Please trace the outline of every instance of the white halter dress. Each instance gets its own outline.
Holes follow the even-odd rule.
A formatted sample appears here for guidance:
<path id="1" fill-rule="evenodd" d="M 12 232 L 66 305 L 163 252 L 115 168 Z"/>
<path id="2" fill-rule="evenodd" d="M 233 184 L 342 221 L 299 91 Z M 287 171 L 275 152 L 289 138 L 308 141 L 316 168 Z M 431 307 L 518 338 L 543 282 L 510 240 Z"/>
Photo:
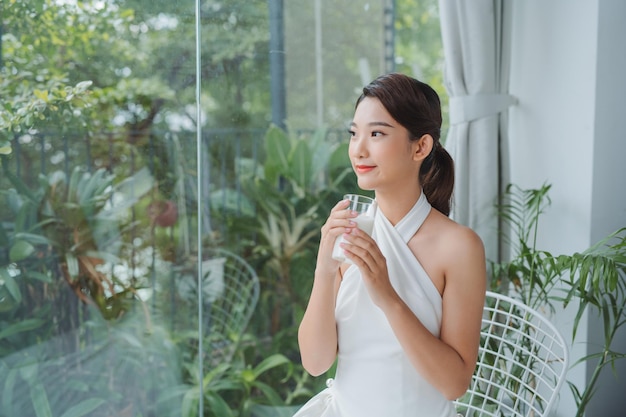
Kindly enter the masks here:
<path id="1" fill-rule="evenodd" d="M 414 368 L 398 342 L 384 314 L 371 300 L 357 267 L 351 266 L 345 273 L 339 290 L 335 311 L 338 333 L 338 360 L 335 378 L 327 383 L 328 387 L 310 400 L 296 413 L 294 417 L 453 417 L 457 415 L 453 404 L 423 378 Z M 392 285 L 422 323 L 434 336 L 439 336 L 442 314 L 442 299 L 434 285 L 407 245 L 408 241 L 420 227 L 432 209 L 423 192 L 415 205 L 394 228 L 379 209 L 376 216 L 373 236 L 387 260 L 388 271 Z"/>

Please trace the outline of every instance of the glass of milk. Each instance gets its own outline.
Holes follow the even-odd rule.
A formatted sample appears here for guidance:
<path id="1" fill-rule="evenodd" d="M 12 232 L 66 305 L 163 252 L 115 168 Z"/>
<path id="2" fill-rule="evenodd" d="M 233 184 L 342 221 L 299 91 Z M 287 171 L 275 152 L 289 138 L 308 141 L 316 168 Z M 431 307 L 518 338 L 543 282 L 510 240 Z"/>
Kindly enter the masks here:
<path id="1" fill-rule="evenodd" d="M 347 209 L 358 212 L 358 217 L 351 219 L 357 223 L 358 228 L 371 236 L 373 230 L 375 214 L 377 209 L 377 204 L 375 200 L 369 197 L 355 194 L 348 194 L 343 196 L 344 200 L 349 199 L 350 203 Z M 335 242 L 332 254 L 333 259 L 344 262 L 353 263 L 344 256 L 340 243 L 344 242 L 343 236 L 339 236 Z"/>

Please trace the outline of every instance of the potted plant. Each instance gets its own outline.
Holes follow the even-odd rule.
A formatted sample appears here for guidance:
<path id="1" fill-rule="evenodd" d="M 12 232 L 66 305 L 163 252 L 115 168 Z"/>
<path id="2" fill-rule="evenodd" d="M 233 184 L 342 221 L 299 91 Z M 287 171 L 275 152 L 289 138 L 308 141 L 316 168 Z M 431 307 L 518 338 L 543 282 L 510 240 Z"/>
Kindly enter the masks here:
<path id="1" fill-rule="evenodd" d="M 498 205 L 498 213 L 510 232 L 506 240 L 511 249 L 510 259 L 503 262 L 491 262 L 491 289 L 513 295 L 535 309 L 545 307 L 553 311 L 557 305 L 567 306 L 571 304 L 577 306 L 572 336 L 574 341 L 583 314 L 588 311 L 601 317 L 604 333 L 601 350 L 579 359 L 576 364 L 595 363 L 591 377 L 582 391 L 574 383 L 568 382 L 578 407 L 576 417 L 582 417 L 597 387 L 598 378 L 602 369 L 620 359 L 626 358 L 626 352 L 618 352 L 613 342 L 617 332 L 626 322 L 626 227 L 617 230 L 581 253 L 555 255 L 537 248 L 537 234 L 540 216 L 550 204 L 549 195 L 550 185 L 544 185 L 537 189 L 523 189 L 510 184 L 506 189 L 502 203 Z"/>

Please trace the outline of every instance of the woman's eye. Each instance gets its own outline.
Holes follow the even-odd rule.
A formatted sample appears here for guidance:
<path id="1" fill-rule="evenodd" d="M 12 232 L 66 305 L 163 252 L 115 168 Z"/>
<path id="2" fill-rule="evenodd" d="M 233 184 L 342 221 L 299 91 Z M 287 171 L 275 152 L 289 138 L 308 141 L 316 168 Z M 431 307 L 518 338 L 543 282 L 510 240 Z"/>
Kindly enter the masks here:
<path id="1" fill-rule="evenodd" d="M 379 137 L 383 135 L 383 133 L 379 131 L 373 131 L 371 135 L 374 137 Z"/>
<path id="2" fill-rule="evenodd" d="M 348 133 L 350 137 L 354 137 L 355 136 L 355 132 L 352 130 L 348 130 Z"/>

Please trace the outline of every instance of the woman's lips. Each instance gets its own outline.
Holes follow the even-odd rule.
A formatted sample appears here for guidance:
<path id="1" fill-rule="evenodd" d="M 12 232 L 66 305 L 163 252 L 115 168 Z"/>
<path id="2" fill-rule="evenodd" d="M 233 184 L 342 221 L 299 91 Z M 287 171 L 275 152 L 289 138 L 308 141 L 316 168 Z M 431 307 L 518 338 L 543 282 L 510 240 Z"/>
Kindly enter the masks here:
<path id="1" fill-rule="evenodd" d="M 355 169 L 358 174 L 363 174 L 369 172 L 375 168 L 375 166 L 363 165 L 357 165 L 356 164 Z"/>

